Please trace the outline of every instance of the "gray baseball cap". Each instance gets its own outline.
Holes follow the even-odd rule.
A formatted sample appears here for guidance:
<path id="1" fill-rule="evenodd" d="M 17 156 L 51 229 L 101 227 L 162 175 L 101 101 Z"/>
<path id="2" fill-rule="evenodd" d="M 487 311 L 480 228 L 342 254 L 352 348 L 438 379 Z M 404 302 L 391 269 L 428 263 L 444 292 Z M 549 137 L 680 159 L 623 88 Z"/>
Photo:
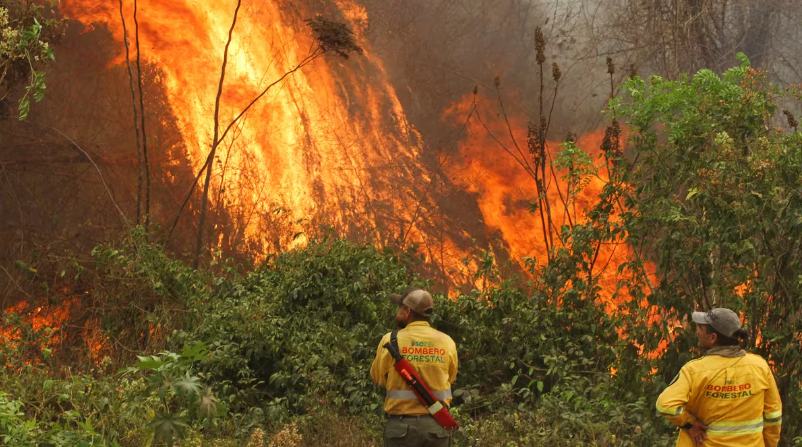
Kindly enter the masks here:
<path id="1" fill-rule="evenodd" d="M 706 312 L 693 312 L 692 317 L 692 321 L 698 324 L 710 325 L 720 333 L 727 337 L 732 338 L 735 332 L 741 329 L 740 319 L 737 313 L 729 309 L 723 308 L 716 308 Z"/>
<path id="2" fill-rule="evenodd" d="M 402 294 L 389 294 L 389 298 L 394 304 L 399 305 L 403 304 L 412 309 L 416 313 L 423 316 L 431 316 L 433 312 L 433 299 L 430 293 L 418 287 L 410 287 Z"/>

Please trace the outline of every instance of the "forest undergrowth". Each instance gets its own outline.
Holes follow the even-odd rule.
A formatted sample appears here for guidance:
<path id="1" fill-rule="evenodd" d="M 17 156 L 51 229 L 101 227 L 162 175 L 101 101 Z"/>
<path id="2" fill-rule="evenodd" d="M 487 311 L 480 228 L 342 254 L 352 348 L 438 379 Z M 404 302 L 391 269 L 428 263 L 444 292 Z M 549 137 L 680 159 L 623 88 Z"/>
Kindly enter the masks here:
<path id="1" fill-rule="evenodd" d="M 138 357 L 126 354 L 113 361 L 111 353 L 72 346 L 72 361 L 60 357 L 52 342 L 60 328 L 39 327 L 8 314 L 5 321 L 18 341 L 2 344 L 4 393 L 0 395 L 0 430 L 7 445 L 140 445 L 170 443 L 177 445 L 359 445 L 381 445 L 383 391 L 371 383 L 368 372 L 380 337 L 391 328 L 394 310 L 385 295 L 413 284 L 428 286 L 393 254 L 334 238 L 318 241 L 297 252 L 280 254 L 253 271 L 241 275 L 231 268 L 228 277 L 202 276 L 143 240 L 141 232 L 96 250 L 98 281 L 137 285 L 134 295 L 183 298 L 179 320 L 176 304 L 159 304 L 131 330 L 150 331 L 155 327 L 165 328 Z M 460 366 L 454 414 L 463 426 L 457 437 L 458 445 L 668 445 L 670 431 L 653 413 L 649 397 L 622 386 L 609 369 L 623 360 L 616 352 L 626 352 L 626 342 L 619 339 L 615 330 L 622 322 L 591 303 L 574 309 L 550 304 L 546 296 L 531 296 L 526 285 L 506 282 L 481 294 L 463 295 L 454 300 L 438 295 L 433 325 L 450 334 L 459 346 Z M 132 317 L 104 315 L 103 327 L 121 332 Z M 95 290 L 117 290 L 98 284 Z"/>

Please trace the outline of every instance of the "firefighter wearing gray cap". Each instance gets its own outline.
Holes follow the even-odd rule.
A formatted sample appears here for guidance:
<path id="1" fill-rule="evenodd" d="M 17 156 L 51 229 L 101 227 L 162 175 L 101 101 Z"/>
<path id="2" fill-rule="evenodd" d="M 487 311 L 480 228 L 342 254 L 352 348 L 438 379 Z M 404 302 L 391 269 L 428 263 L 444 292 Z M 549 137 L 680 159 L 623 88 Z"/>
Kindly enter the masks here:
<path id="1" fill-rule="evenodd" d="M 707 312 L 693 312 L 691 320 L 698 325 L 696 330 L 701 350 L 708 350 L 704 356 L 686 363 L 677 376 L 658 398 L 656 405 L 658 412 L 668 420 L 681 428 L 677 446 L 734 447 L 776 447 L 779 442 L 782 418 L 782 404 L 773 374 L 766 361 L 760 356 L 746 352 L 742 347 L 746 344 L 748 334 L 742 329 L 738 314 L 726 308 L 717 308 Z"/>
<path id="2" fill-rule="evenodd" d="M 428 291 L 413 287 L 406 290 L 403 295 L 392 294 L 388 297 L 398 308 L 395 321 L 400 330 L 396 333 L 400 353 L 413 367 L 422 380 L 439 400 L 448 408 L 452 399 L 451 386 L 457 375 L 458 360 L 455 343 L 449 336 L 431 327 L 429 321 L 434 309 L 434 301 Z M 389 417 L 384 436 L 384 447 L 448 447 L 451 441 L 451 430 L 446 430 L 430 415 L 428 410 L 418 399 L 407 383 L 394 368 L 394 360 L 384 345 L 390 341 L 392 333 L 387 333 L 380 342 L 370 372 L 373 381 L 387 389 L 384 408 Z"/>

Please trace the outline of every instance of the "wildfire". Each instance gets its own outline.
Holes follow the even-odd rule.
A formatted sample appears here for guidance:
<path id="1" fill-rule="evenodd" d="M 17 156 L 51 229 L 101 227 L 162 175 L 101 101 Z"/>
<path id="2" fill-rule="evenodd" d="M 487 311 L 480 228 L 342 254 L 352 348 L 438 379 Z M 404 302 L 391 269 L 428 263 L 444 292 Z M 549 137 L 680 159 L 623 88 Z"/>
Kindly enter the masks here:
<path id="1" fill-rule="evenodd" d="M 511 258 L 526 271 L 526 259 L 532 259 L 542 264 L 549 258 L 541 219 L 530 205 L 537 202 L 538 193 L 535 181 L 512 155 L 505 152 L 501 144 L 514 151 L 516 141 L 527 157 L 527 125 L 520 117 L 509 117 L 509 126 L 492 101 L 480 96 L 467 95 L 446 111 L 443 118 L 447 123 L 456 123 L 475 110 L 474 118 L 468 121 L 466 135 L 460 146 L 460 162 L 451 167 L 450 176 L 456 179 L 476 197 L 488 233 L 499 233 Z M 576 142 L 577 147 L 590 155 L 595 172 L 582 187 L 569 195 L 565 169 L 551 168 L 561 149 L 561 142 L 547 142 L 548 164 L 545 182 L 553 225 L 558 228 L 566 225 L 587 223 L 589 211 L 598 203 L 600 194 L 608 181 L 606 162 L 600 151 L 606 130 L 601 129 L 579 137 Z M 621 304 L 632 300 L 631 291 L 621 286 L 619 267 L 630 260 L 633 252 L 629 245 L 622 241 L 599 245 L 592 273 L 601 290 L 599 295 L 608 313 L 627 312 Z M 667 348 L 668 340 L 661 340 L 655 350 L 645 351 L 644 346 L 637 346 L 641 355 L 654 359 Z M 658 322 L 662 318 L 658 309 L 644 301 L 639 306 L 649 309 L 649 323 Z M 646 262 L 644 266 L 646 278 L 654 285 L 656 280 L 654 264 Z M 628 337 L 622 331 L 619 336 Z"/>
<path id="2" fill-rule="evenodd" d="M 77 299 L 65 301 L 61 306 L 50 306 L 45 304 L 32 306 L 26 301 L 22 301 L 4 310 L 6 315 L 16 314 L 21 316 L 34 332 L 42 331 L 50 327 L 52 331 L 47 337 L 47 341 L 46 345 L 51 348 L 57 346 L 64 338 L 63 332 L 59 330 L 61 323 L 67 320 L 69 316 L 70 310 L 77 302 Z M 0 327 L 0 341 L 11 342 L 18 342 L 22 336 L 20 329 L 12 326 Z"/>
<path id="3" fill-rule="evenodd" d="M 321 224 L 336 226 L 342 233 L 372 239 L 384 245 L 403 238 L 402 244 L 420 243 L 428 260 L 438 259 L 447 278 L 465 275 L 476 263 L 463 261 L 467 254 L 452 241 L 439 235 L 436 254 L 432 235 L 420 229 L 421 224 L 433 207 L 422 188 L 433 179 L 422 163 L 422 138 L 408 122 L 403 108 L 387 78 L 382 61 L 372 53 L 364 35 L 370 21 L 364 8 L 349 0 L 335 0 L 328 10 L 307 10 L 303 4 L 244 0 L 233 35 L 221 101 L 220 125 L 223 129 L 268 85 L 282 77 L 308 55 L 313 42 L 302 21 L 319 13 L 347 22 L 366 55 L 346 61 L 333 58 L 321 59 L 287 77 L 254 106 L 222 142 L 213 163 L 212 210 L 225 210 L 232 223 L 211 219 L 214 235 L 210 238 L 219 248 L 246 247 L 251 252 L 291 248 L 306 243 L 306 234 Z M 164 90 L 180 131 L 187 158 L 197 171 L 203 165 L 211 144 L 214 123 L 212 119 L 223 53 L 237 0 L 139 0 L 137 16 L 142 63 L 157 69 L 156 87 Z M 61 12 L 84 25 L 84 32 L 105 27 L 114 38 L 116 53 L 109 58 L 109 70 L 127 70 L 119 2 L 104 0 L 66 0 L 60 3 Z M 45 347 L 52 350 L 65 341 L 70 315 L 81 306 L 78 298 L 59 304 L 37 306 L 32 312 L 26 309 L 34 304 L 25 301 L 5 311 L 18 314 L 35 331 L 51 328 Z M 91 357 L 97 361 L 110 345 L 97 320 L 89 320 L 73 331 L 86 342 Z M 122 4 L 133 58 L 135 54 L 133 1 L 124 0 Z M 19 330 L 1 328 L 0 342 L 20 343 Z M 150 154 L 155 163 L 172 163 L 165 154 Z M 157 329 L 150 329 L 150 337 L 159 336 Z"/>
<path id="4" fill-rule="evenodd" d="M 467 135 L 461 145 L 461 162 L 454 166 L 451 173 L 469 191 L 475 194 L 485 224 L 489 232 L 499 232 L 511 256 L 523 267 L 526 259 L 531 258 L 543 263 L 548 256 L 543 226 L 538 214 L 532 210 L 532 204 L 537 203 L 538 192 L 534 180 L 516 160 L 502 149 L 502 144 L 514 151 L 516 142 L 527 156 L 527 127 L 520 117 L 509 117 L 509 128 L 501 115 L 496 115 L 493 102 L 480 96 L 476 100 L 478 117 L 469 121 L 466 131 Z M 596 172 L 579 191 L 569 195 L 564 169 L 551 168 L 562 143 L 552 141 L 547 143 L 549 155 L 545 181 L 552 223 L 558 233 L 561 227 L 585 222 L 590 209 L 598 203 L 598 197 L 608 180 L 603 157 L 599 157 L 604 134 L 603 129 L 578 137 L 577 146 L 592 156 Z M 632 250 L 624 244 L 602 244 L 599 248 L 594 271 L 596 278 L 603 290 L 602 297 L 611 307 L 620 302 L 621 293 L 617 288 L 619 278 L 617 267 L 626 261 Z M 474 96 L 468 95 L 444 113 L 444 120 L 449 123 L 464 118 L 474 106 Z"/>
<path id="5" fill-rule="evenodd" d="M 214 190 L 221 191 L 215 207 L 232 215 L 232 225 L 215 220 L 213 240 L 222 248 L 254 247 L 264 251 L 290 248 L 304 243 L 319 223 L 335 226 L 342 234 L 372 240 L 382 245 L 419 243 L 427 260 L 439 265 L 446 280 L 465 279 L 478 268 L 467 243 L 473 236 L 465 229 L 451 223 L 448 235 L 441 231 L 446 224 L 436 222 L 437 206 L 427 195 L 438 174 L 425 167 L 422 138 L 411 125 L 379 58 L 374 55 L 365 36 L 370 21 L 365 9 L 351 0 L 336 0 L 322 10 L 309 10 L 305 3 L 244 1 L 233 36 L 221 108 L 221 123 L 224 128 L 265 86 L 282 77 L 307 55 L 313 43 L 301 20 L 319 13 L 347 22 L 365 51 L 365 57 L 320 60 L 285 79 L 248 113 L 245 118 L 223 142 L 213 167 Z M 233 0 L 139 0 L 138 7 L 139 33 L 143 59 L 163 71 L 162 83 L 177 118 L 189 158 L 197 170 L 202 165 L 211 145 L 213 108 L 222 56 L 237 1 Z M 450 176 L 459 176 L 464 187 L 476 196 L 487 232 L 498 232 L 505 246 L 510 256 L 523 265 L 523 258 L 546 259 L 542 225 L 526 207 L 537 195 L 533 180 L 497 147 L 483 127 L 472 119 L 460 148 L 465 162 L 443 166 Z M 64 0 L 64 12 L 88 27 L 106 27 L 116 39 L 119 54 L 112 61 L 113 68 L 123 68 L 125 61 L 119 3 L 99 0 Z M 552 219 L 556 227 L 583 219 L 606 181 L 602 169 L 566 207 L 553 206 Z M 616 266 L 625 261 L 628 247 L 606 245 L 599 248 L 597 278 L 611 303 L 615 302 Z M 550 203 L 559 204 L 566 186 L 557 170 L 548 181 L 547 194 Z M 581 137 L 578 144 L 596 155 L 603 135 L 600 131 Z M 515 117 L 510 121 L 518 142 L 526 140 L 526 123 Z M 449 117 L 463 116 L 470 104 L 468 98 L 446 113 Z M 500 122 L 487 120 L 498 136 L 508 135 Z M 123 2 L 126 21 L 133 24 L 131 0 Z M 551 156 L 559 145 L 550 142 Z"/>
<path id="6" fill-rule="evenodd" d="M 379 60 L 372 55 L 363 34 L 368 18 L 363 8 L 348 0 L 337 0 L 335 10 L 308 11 L 303 4 L 244 1 L 234 32 L 221 104 L 221 125 L 223 129 L 265 87 L 284 75 L 306 56 L 314 45 L 301 20 L 322 13 L 348 21 L 367 56 L 343 61 L 323 58 L 286 78 L 248 112 L 245 118 L 221 144 L 214 167 L 214 190 L 221 190 L 219 206 L 232 216 L 237 228 L 216 227 L 214 240 L 220 238 L 220 246 L 283 249 L 305 242 L 303 233 L 322 223 L 346 230 L 368 217 L 370 227 L 390 230 L 376 239 L 385 239 L 399 227 L 398 222 L 412 219 L 407 207 L 399 206 L 412 195 L 402 180 L 420 169 L 421 138 L 410 125 Z M 213 125 L 213 109 L 224 47 L 237 1 L 139 0 L 138 7 L 139 33 L 143 59 L 163 71 L 163 85 L 177 118 L 190 161 L 199 170 L 210 148 Z M 64 12 L 90 28 L 98 26 L 109 28 L 118 43 L 119 54 L 112 62 L 113 67 L 125 64 L 119 3 L 99 0 L 71 0 L 62 2 Z M 276 215 L 292 215 L 272 246 L 263 235 L 276 232 Z M 127 24 L 133 23 L 131 0 L 123 2 Z"/>
<path id="7" fill-rule="evenodd" d="M 42 358 L 47 358 L 66 342 L 70 343 L 68 336 L 69 331 L 66 326 L 70 323 L 70 315 L 80 308 L 80 299 L 72 298 L 57 304 L 40 303 L 36 304 L 26 301 L 22 301 L 4 310 L 3 319 L 11 318 L 14 314 L 20 319 L 19 323 L 13 323 L 0 328 L 0 346 L 5 344 L 13 349 L 17 349 L 20 356 L 19 360 L 26 364 L 39 364 Z M 83 328 L 78 327 L 81 339 L 86 342 L 90 358 L 96 362 L 106 353 L 108 338 L 97 330 L 98 322 L 91 320 L 86 322 Z"/>

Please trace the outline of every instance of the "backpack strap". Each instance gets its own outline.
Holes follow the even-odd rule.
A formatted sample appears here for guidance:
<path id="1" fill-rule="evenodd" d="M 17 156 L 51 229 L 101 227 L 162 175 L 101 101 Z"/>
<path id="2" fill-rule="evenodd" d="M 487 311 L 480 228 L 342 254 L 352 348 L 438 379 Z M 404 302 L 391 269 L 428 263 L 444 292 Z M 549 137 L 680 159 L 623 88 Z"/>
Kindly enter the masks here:
<path id="1" fill-rule="evenodd" d="M 390 344 L 395 348 L 396 352 L 400 352 L 400 350 L 398 344 L 398 339 L 397 337 L 398 331 L 396 330 L 391 333 Z"/>

